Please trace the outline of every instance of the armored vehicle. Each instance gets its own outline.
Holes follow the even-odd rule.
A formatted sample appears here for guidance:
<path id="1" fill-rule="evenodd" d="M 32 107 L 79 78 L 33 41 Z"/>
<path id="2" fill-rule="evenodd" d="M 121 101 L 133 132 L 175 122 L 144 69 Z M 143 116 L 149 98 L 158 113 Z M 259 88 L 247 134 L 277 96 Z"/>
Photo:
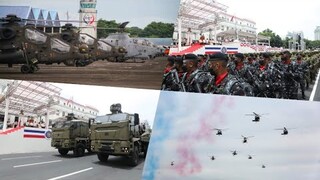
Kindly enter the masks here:
<path id="1" fill-rule="evenodd" d="M 136 114 L 124 113 L 121 110 L 121 104 L 113 104 L 110 108 L 112 113 L 104 116 L 97 117 L 91 127 L 91 150 L 97 153 L 98 159 L 103 162 L 108 160 L 109 155 L 120 156 L 124 156 L 128 158 L 129 165 L 136 166 L 139 162 L 139 156 L 142 152 L 146 155 L 150 137 L 151 130 L 148 130 L 144 125 L 140 124 L 139 119 L 139 114 L 135 113 Z"/>
<path id="2" fill-rule="evenodd" d="M 90 122 L 88 122 L 81 120 L 75 118 L 73 114 L 67 114 L 69 115 L 65 118 L 61 118 L 55 121 L 58 121 L 53 125 L 52 130 L 52 137 L 51 146 L 57 148 L 59 153 L 64 156 L 65 155 L 70 151 L 72 150 L 75 156 L 79 157 L 84 155 L 86 149 L 90 152 L 91 152 L 90 147 L 90 143 L 89 130 Z"/>

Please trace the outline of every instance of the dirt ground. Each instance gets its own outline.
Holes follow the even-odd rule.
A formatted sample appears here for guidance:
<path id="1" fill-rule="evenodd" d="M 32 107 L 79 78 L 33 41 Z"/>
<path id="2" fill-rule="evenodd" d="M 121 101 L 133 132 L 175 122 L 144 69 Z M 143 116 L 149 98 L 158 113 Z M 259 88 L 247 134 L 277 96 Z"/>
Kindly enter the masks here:
<path id="1" fill-rule="evenodd" d="M 103 61 L 97 61 L 85 67 L 69 67 L 62 64 L 58 65 L 39 65 L 40 70 L 32 74 L 22 74 L 20 71 L 20 65 L 14 65 L 13 68 L 8 68 L 7 65 L 0 65 L 0 79 L 6 79 L 25 80 L 38 81 L 51 82 L 96 85 L 119 87 L 150 89 L 159 90 L 161 85 L 163 72 L 166 62 L 166 57 L 158 57 L 152 60 L 148 60 L 143 63 L 128 61 L 130 63 L 118 63 Z"/>

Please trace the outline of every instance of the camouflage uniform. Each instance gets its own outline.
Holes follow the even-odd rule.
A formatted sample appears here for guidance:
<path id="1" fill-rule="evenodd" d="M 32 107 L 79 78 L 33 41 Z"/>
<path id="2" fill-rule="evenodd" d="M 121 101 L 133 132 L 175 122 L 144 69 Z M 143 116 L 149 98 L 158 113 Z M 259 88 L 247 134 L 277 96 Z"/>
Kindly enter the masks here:
<path id="1" fill-rule="evenodd" d="M 305 99 L 305 95 L 304 93 L 306 85 L 307 78 L 306 78 L 309 71 L 309 69 L 307 63 L 302 61 L 303 62 L 296 61 L 295 63 L 294 61 L 294 65 L 296 70 L 297 75 L 299 76 L 297 80 L 298 80 L 300 87 L 301 92 L 302 94 L 302 98 Z"/>
<path id="2" fill-rule="evenodd" d="M 207 93 L 211 91 L 212 87 L 212 83 L 214 80 L 214 76 L 213 76 L 208 72 L 202 71 L 198 69 L 197 69 L 189 75 L 189 77 L 188 78 L 185 72 L 185 74 L 182 81 L 184 83 L 187 92 L 188 92 Z"/>
<path id="3" fill-rule="evenodd" d="M 230 74 L 228 74 L 221 82 L 220 84 L 215 86 L 213 92 L 215 94 L 235 95 L 244 96 L 253 96 L 253 94 L 252 87 L 247 83 L 241 80 L 237 79 L 234 75 Z"/>
<path id="4" fill-rule="evenodd" d="M 161 90 L 172 91 L 179 91 L 181 90 L 180 85 L 181 87 L 181 84 L 177 69 L 175 68 L 173 68 L 167 73 L 163 75 L 163 79 L 161 87 Z"/>
<path id="5" fill-rule="evenodd" d="M 282 63 L 280 65 L 281 70 L 283 73 L 283 88 L 284 90 L 282 94 L 282 98 L 289 99 L 298 99 L 298 84 L 300 77 L 299 73 L 297 71 L 294 66 L 292 62 L 290 64 L 286 64 Z"/>

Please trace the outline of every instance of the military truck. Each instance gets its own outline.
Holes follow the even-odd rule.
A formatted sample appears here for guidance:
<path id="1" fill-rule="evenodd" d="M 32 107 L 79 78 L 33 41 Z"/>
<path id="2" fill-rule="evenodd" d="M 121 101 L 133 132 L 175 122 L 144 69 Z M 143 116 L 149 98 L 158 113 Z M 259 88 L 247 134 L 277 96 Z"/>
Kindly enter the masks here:
<path id="1" fill-rule="evenodd" d="M 151 131 L 148 130 L 144 125 L 140 124 L 139 119 L 139 114 L 135 113 L 134 114 L 126 113 L 121 112 L 121 104 L 113 104 L 110 108 L 112 113 L 102 116 L 97 117 L 91 127 L 91 150 L 97 153 L 98 159 L 102 162 L 107 162 L 109 155 L 118 156 L 124 156 L 128 158 L 129 165 L 136 166 L 139 162 L 139 157 L 140 153 L 144 153 L 144 157 L 147 152 L 150 136 Z"/>
<path id="2" fill-rule="evenodd" d="M 61 118 L 55 121 L 57 121 L 57 122 L 53 124 L 52 131 L 52 137 L 51 146 L 57 148 L 59 153 L 63 156 L 67 155 L 69 151 L 73 150 L 73 154 L 77 157 L 80 157 L 84 155 L 86 149 L 90 152 L 91 152 L 90 145 L 90 141 L 89 130 L 90 122 L 88 121 L 80 120 L 74 117 L 73 113 L 69 114 L 65 118 Z"/>

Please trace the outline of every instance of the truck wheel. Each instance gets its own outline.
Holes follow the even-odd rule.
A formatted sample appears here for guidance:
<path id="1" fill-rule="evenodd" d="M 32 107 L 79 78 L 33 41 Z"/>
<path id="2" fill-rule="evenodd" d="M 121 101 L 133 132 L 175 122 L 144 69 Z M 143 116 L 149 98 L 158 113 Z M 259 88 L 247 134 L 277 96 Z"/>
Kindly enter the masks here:
<path id="1" fill-rule="evenodd" d="M 102 162 L 107 162 L 109 155 L 104 153 L 97 153 L 98 159 Z"/>
<path id="2" fill-rule="evenodd" d="M 85 146 L 82 144 L 77 144 L 74 150 L 73 151 L 73 152 L 76 157 L 80 157 L 84 156 L 85 150 Z"/>
<path id="3" fill-rule="evenodd" d="M 63 156 L 67 155 L 67 154 L 69 150 L 67 149 L 60 149 L 62 148 L 58 149 L 58 152 Z"/>
<path id="4" fill-rule="evenodd" d="M 133 151 L 129 161 L 129 164 L 132 166 L 137 166 L 139 161 L 139 154 L 138 147 L 136 146 L 134 146 L 134 151 Z"/>

